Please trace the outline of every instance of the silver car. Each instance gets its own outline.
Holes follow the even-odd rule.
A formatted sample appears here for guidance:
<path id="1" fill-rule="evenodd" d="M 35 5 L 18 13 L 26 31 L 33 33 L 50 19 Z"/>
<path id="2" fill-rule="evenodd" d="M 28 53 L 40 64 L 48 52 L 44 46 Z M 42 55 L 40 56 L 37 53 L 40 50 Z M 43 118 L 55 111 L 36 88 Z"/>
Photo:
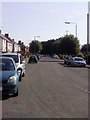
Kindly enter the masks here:
<path id="1" fill-rule="evenodd" d="M 25 76 L 25 61 L 23 59 L 22 55 L 19 53 L 3 53 L 2 56 L 10 57 L 13 58 L 16 64 L 17 69 L 19 73 L 19 77 L 20 75 L 19 79 L 21 82 L 21 78 Z"/>
<path id="2" fill-rule="evenodd" d="M 70 66 L 76 66 L 85 67 L 86 65 L 86 61 L 81 57 L 73 57 L 70 64 L 72 65 Z"/>

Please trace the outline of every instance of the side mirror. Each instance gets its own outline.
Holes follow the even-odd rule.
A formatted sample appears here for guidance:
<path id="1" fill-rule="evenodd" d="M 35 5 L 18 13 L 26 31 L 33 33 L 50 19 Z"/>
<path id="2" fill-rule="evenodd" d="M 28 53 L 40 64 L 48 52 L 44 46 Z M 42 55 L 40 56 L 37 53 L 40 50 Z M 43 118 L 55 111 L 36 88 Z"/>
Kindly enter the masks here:
<path id="1" fill-rule="evenodd" d="M 17 72 L 20 77 L 21 74 L 21 70 L 17 69 Z"/>

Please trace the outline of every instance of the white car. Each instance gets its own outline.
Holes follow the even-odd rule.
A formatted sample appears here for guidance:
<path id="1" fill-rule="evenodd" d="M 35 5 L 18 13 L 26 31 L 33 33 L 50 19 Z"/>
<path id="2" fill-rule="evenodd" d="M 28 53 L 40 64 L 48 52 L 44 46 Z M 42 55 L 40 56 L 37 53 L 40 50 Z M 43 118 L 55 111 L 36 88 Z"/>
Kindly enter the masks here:
<path id="1" fill-rule="evenodd" d="M 85 67 L 86 65 L 86 61 L 81 57 L 73 57 L 71 61 L 71 66 L 76 66 Z"/>
<path id="2" fill-rule="evenodd" d="M 56 59 L 59 59 L 58 55 L 54 54 L 52 57 Z"/>
<path id="3" fill-rule="evenodd" d="M 21 81 L 21 77 L 24 77 L 25 75 L 25 61 L 23 59 L 22 55 L 19 53 L 3 53 L 2 56 L 4 56 L 13 58 L 16 64 L 17 69 L 20 74 L 19 76 L 20 76 L 19 80 Z"/>

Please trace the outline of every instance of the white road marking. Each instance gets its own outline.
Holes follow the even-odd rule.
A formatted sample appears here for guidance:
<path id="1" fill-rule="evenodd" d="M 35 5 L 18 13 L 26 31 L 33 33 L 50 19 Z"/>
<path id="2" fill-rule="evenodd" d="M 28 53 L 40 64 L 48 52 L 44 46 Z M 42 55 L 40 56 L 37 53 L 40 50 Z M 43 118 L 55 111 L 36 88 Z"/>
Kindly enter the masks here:
<path id="1" fill-rule="evenodd" d="M 74 86 L 80 89 L 85 92 L 90 93 L 90 91 L 89 91 L 85 89 L 80 87 L 81 86 L 75 85 Z"/>

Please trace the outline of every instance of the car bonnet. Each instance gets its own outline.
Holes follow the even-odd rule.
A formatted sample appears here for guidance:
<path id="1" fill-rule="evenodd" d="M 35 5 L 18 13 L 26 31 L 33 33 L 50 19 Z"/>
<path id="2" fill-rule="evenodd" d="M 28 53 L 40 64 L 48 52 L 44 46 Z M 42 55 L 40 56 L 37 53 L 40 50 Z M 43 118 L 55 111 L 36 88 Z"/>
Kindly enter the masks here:
<path id="1" fill-rule="evenodd" d="M 15 76 L 16 72 L 17 71 L 0 71 L 0 81 L 7 81 L 11 76 Z"/>

